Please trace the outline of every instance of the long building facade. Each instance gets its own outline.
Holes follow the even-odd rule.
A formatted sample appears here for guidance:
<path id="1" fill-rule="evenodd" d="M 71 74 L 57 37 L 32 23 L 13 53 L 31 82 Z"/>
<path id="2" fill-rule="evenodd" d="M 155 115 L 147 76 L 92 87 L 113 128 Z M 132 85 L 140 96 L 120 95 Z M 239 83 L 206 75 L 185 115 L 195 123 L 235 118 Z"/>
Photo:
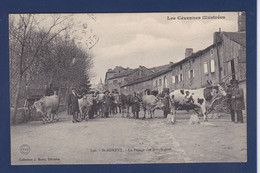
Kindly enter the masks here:
<path id="1" fill-rule="evenodd" d="M 163 71 L 157 72 L 142 78 L 135 79 L 135 82 L 130 82 L 122 86 L 123 90 L 129 93 L 136 92 L 138 91 L 144 93 L 149 90 L 151 92 L 155 91 L 159 93 L 163 91 L 165 87 L 170 89 L 168 90 L 183 89 L 194 89 L 201 88 L 206 86 L 210 83 L 219 83 L 228 82 L 232 79 L 237 79 L 240 83 L 245 89 L 246 77 L 246 47 L 243 41 L 239 41 L 235 42 L 233 38 L 241 38 L 241 40 L 245 40 L 245 33 L 227 33 L 225 32 L 221 33 L 213 34 L 216 36 L 217 34 L 219 38 L 213 40 L 220 39 L 208 47 L 191 55 L 176 63 L 175 63 L 167 69 Z"/>
<path id="2" fill-rule="evenodd" d="M 204 87 L 212 83 L 223 83 L 228 82 L 232 79 L 235 79 L 239 81 L 239 85 L 244 89 L 245 97 L 246 99 L 246 44 L 245 21 L 245 13 L 243 13 L 238 16 L 238 32 L 217 32 L 213 33 L 213 44 L 200 51 L 193 53 L 193 48 L 186 48 L 184 55 L 185 58 L 178 62 L 165 65 L 163 68 L 156 67 L 148 69 L 142 66 L 144 70 L 141 76 L 139 67 L 138 75 L 131 75 L 137 72 L 133 71 L 126 75 L 115 75 L 109 78 L 106 83 L 109 89 L 116 88 L 119 93 L 132 94 L 135 92 L 146 94 L 160 93 L 165 89 L 173 90 L 178 89 L 195 89 Z M 120 84 L 115 83 L 115 79 L 120 80 Z"/>

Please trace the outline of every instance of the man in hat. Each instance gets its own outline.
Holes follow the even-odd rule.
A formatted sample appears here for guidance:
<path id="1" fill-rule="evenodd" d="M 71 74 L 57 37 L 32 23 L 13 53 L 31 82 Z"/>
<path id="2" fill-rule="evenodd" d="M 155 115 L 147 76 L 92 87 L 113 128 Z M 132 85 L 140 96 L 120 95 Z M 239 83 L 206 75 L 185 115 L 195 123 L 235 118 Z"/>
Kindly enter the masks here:
<path id="1" fill-rule="evenodd" d="M 72 89 L 72 90 L 68 97 L 68 113 L 69 115 L 73 115 L 73 119 L 72 122 L 75 123 L 75 122 L 79 122 L 78 118 L 79 112 L 80 114 L 79 108 L 78 99 L 80 99 L 80 97 L 75 89 Z"/>
<path id="2" fill-rule="evenodd" d="M 116 108 L 115 99 L 114 92 L 113 92 L 109 94 L 110 102 L 110 106 L 109 104 L 110 110 L 110 115 L 114 114 L 115 116 L 116 112 L 115 110 Z"/>
<path id="3" fill-rule="evenodd" d="M 134 94 L 131 100 L 132 108 L 132 110 L 133 116 L 137 118 L 138 120 L 139 117 L 140 107 L 139 103 L 140 101 L 139 97 L 138 97 L 136 92 L 134 92 Z"/>
<path id="4" fill-rule="evenodd" d="M 167 116 L 170 112 L 170 103 L 169 94 L 169 90 L 164 90 L 163 93 L 163 109 L 162 107 L 164 118 L 167 118 Z"/>
<path id="5" fill-rule="evenodd" d="M 237 116 L 237 121 L 234 122 L 238 123 L 243 123 L 243 117 L 242 110 L 245 110 L 245 106 L 244 99 L 243 89 L 240 88 L 237 80 L 231 80 L 231 83 L 233 86 L 231 93 L 231 117 L 235 117 L 235 113 Z"/>
<path id="6" fill-rule="evenodd" d="M 231 114 L 231 121 L 234 122 L 235 122 L 235 116 L 234 111 L 233 111 L 231 106 L 232 98 L 232 88 L 233 90 L 232 86 L 233 87 L 231 83 L 231 81 L 227 86 L 227 92 L 226 90 L 227 96 L 226 94 L 227 98 L 227 102 L 228 108 Z"/>
<path id="7" fill-rule="evenodd" d="M 105 94 L 103 100 L 102 108 L 104 115 L 104 116 L 108 118 L 109 116 L 108 117 L 110 110 L 110 103 L 111 101 L 109 95 L 110 92 L 107 90 L 103 93 Z"/>

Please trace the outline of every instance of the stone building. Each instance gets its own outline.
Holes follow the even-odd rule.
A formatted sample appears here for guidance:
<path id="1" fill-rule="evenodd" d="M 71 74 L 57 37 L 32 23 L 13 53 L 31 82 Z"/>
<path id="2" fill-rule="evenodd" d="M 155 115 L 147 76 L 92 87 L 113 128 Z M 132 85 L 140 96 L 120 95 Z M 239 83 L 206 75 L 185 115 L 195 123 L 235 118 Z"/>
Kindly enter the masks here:
<path id="1" fill-rule="evenodd" d="M 134 69 L 130 69 L 128 68 L 120 72 L 115 72 L 117 71 L 113 70 L 114 72 L 108 71 L 107 74 L 111 75 L 108 77 L 106 77 L 105 84 L 107 90 L 114 93 L 121 93 L 120 88 L 122 86 L 128 83 L 129 82 L 142 77 L 153 73 L 153 71 L 143 66 L 139 66 L 138 68 Z M 109 74 L 114 74 L 112 75 Z"/>
<path id="2" fill-rule="evenodd" d="M 144 95 L 148 95 L 154 93 L 158 93 L 158 88 L 163 89 L 165 84 L 161 83 L 159 86 L 159 82 L 155 87 L 153 81 L 157 78 L 163 76 L 161 75 L 166 74 L 171 70 L 168 66 L 167 69 L 162 70 L 140 78 L 138 78 L 129 82 L 122 86 L 121 87 L 121 92 L 125 94 L 132 94 L 135 92 L 137 92 Z"/>
<path id="3" fill-rule="evenodd" d="M 214 43 L 206 48 L 195 53 L 193 53 L 191 48 L 186 49 L 185 53 L 186 57 L 182 60 L 178 62 L 173 64 L 170 71 L 157 77 L 153 79 L 153 91 L 156 85 L 158 92 L 162 92 L 163 88 L 169 88 L 170 90 L 179 89 L 194 89 L 201 88 L 207 86 L 210 82 L 215 83 L 228 83 L 231 79 L 235 79 L 239 81 L 241 87 L 244 88 L 244 93 L 246 93 L 246 40 L 244 32 L 222 32 L 220 33 L 214 33 Z"/>
<path id="4" fill-rule="evenodd" d="M 185 51 L 185 58 L 178 62 L 169 64 L 162 66 L 151 68 L 152 73 L 144 77 L 135 76 L 132 80 L 125 81 L 120 88 L 124 93 L 131 94 L 134 92 L 139 92 L 144 94 L 148 94 L 154 92 L 161 93 L 166 87 L 170 90 L 179 89 L 195 89 L 204 87 L 212 83 L 219 83 L 228 82 L 232 79 L 236 79 L 239 81 L 239 85 L 244 89 L 245 97 L 246 99 L 246 48 L 245 17 L 245 13 L 243 12 L 238 15 L 238 32 L 215 32 L 213 35 L 213 44 L 205 48 L 194 53 L 192 48 L 187 48 Z"/>

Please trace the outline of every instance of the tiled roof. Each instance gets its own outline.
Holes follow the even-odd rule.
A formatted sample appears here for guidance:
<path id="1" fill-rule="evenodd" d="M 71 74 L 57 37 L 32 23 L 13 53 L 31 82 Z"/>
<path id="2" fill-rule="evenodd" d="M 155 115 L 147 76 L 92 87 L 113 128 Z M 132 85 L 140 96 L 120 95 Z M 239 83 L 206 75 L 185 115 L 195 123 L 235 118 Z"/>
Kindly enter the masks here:
<path id="1" fill-rule="evenodd" d="M 225 35 L 233 41 L 245 47 L 246 47 L 246 33 L 242 32 L 223 32 L 224 36 Z"/>
<path id="2" fill-rule="evenodd" d="M 149 75 L 139 78 L 136 79 L 128 82 L 126 85 L 120 87 L 135 85 L 133 84 L 135 84 L 147 81 L 157 77 L 170 71 L 171 71 L 171 68 L 168 68 L 163 70 Z"/>
<path id="3" fill-rule="evenodd" d="M 112 77 L 108 79 L 113 79 L 127 76 L 139 70 L 139 68 L 135 68 L 137 69 L 133 69 L 125 71 L 121 73 L 116 74 Z"/>
<path id="4" fill-rule="evenodd" d="M 182 63 L 191 59 L 196 58 L 208 51 L 213 47 L 215 47 L 217 44 L 223 42 L 221 41 L 218 42 L 213 44 L 202 50 L 200 50 L 186 58 L 181 60 L 178 62 L 173 64 L 173 63 L 168 64 L 156 67 L 150 68 L 150 70 L 154 72 L 153 74 L 142 77 L 131 81 L 126 84 L 126 85 L 120 87 L 135 85 L 133 84 L 135 84 L 150 80 L 154 78 L 164 74 L 170 71 L 171 71 L 171 67 L 178 65 Z M 246 35 L 245 33 L 237 32 L 221 32 L 233 41 L 243 46 L 246 46 Z"/>
<path id="5" fill-rule="evenodd" d="M 213 44 L 202 50 L 200 50 L 194 53 L 188 57 L 187 57 L 183 59 L 178 62 L 177 62 L 170 66 L 172 67 L 180 64 L 184 62 L 189 60 L 190 59 L 191 59 L 195 58 L 201 55 L 213 47 L 217 46 L 216 45 L 216 43 Z"/>
<path id="6" fill-rule="evenodd" d="M 245 33 L 237 32 L 223 32 L 224 36 L 225 35 L 233 41 L 243 46 L 246 46 L 246 35 Z M 178 62 L 173 64 L 172 66 L 178 65 L 190 59 L 195 58 L 201 55 L 207 51 L 211 48 L 216 46 L 216 43 L 213 44 L 202 50 L 200 50 L 195 53 L 194 53 L 188 57 Z M 217 44 L 221 42 L 223 41 L 219 41 L 218 43 L 217 41 Z"/>
<path id="7" fill-rule="evenodd" d="M 169 68 L 172 64 L 168 64 L 164 65 L 151 68 L 148 68 L 151 70 L 156 73 L 157 72 L 165 70 Z"/>

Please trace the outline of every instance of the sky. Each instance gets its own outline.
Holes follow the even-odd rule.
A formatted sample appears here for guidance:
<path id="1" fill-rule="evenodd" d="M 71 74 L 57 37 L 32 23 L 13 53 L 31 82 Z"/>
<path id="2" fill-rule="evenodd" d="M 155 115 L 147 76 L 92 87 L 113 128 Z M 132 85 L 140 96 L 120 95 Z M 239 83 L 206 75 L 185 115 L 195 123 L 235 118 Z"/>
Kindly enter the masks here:
<path id="1" fill-rule="evenodd" d="M 84 48 L 94 56 L 93 60 L 94 66 L 92 71 L 95 76 L 91 80 L 91 84 L 97 84 L 101 78 L 104 82 L 106 70 L 112 69 L 118 66 L 133 68 L 137 68 L 141 65 L 149 68 L 167 64 L 170 62 L 178 62 L 184 58 L 186 48 L 193 48 L 193 53 L 201 50 L 213 44 L 213 33 L 219 31 L 219 27 L 221 31 L 232 32 L 238 31 L 237 22 L 238 12 L 216 12 L 212 13 L 99 13 L 89 14 L 85 13 L 77 14 L 62 14 L 72 16 L 74 23 L 70 36 L 76 39 L 76 43 Z M 208 19 L 214 16 L 218 19 Z M 45 20 L 46 24 L 51 21 Z M 206 19 L 202 17 L 207 15 Z M 45 17 L 43 14 L 41 17 Z"/>
<path id="2" fill-rule="evenodd" d="M 96 77 L 91 80 L 92 83 L 98 83 L 100 79 L 104 80 L 106 71 L 110 68 L 112 69 L 117 66 L 136 68 L 140 65 L 147 67 L 153 67 L 167 64 L 170 62 L 177 62 L 184 58 L 185 50 L 187 48 L 193 48 L 194 53 L 213 44 L 213 33 L 219 31 L 219 27 L 222 31 L 231 32 L 235 32 L 238 30 L 237 23 L 238 12 L 227 13 L 217 13 L 108 13 L 94 14 L 95 19 L 91 26 L 93 33 L 98 36 L 98 40 L 91 50 L 94 56 L 94 67 L 93 72 L 95 73 Z M 221 19 L 202 19 L 202 16 L 214 16 L 221 17 Z M 185 19 L 185 17 L 194 17 L 191 19 Z"/>

